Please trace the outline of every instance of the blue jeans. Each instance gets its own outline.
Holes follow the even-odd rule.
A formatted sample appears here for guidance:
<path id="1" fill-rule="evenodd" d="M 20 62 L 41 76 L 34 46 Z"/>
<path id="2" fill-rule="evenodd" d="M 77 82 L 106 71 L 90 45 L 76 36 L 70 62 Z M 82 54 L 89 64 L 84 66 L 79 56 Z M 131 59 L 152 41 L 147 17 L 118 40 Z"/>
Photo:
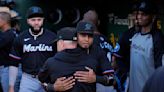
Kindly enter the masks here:
<path id="1" fill-rule="evenodd" d="M 8 92 L 9 86 L 9 67 L 0 66 L 0 80 L 3 92 Z M 19 90 L 21 77 L 22 75 L 21 65 L 20 64 L 18 70 L 18 74 L 14 88 L 15 87 L 14 89 L 15 91 L 16 92 L 20 91 Z"/>
<path id="2" fill-rule="evenodd" d="M 1 81 L 0 79 L 1 83 L 1 84 L 3 92 L 8 92 L 9 86 L 9 69 L 10 68 L 6 67 L 1 66 L 0 69 L 0 75 Z"/>
<path id="3" fill-rule="evenodd" d="M 23 72 L 22 77 L 20 85 L 20 89 L 19 92 L 45 92 L 45 91 L 42 85 L 41 86 L 41 82 L 36 78 L 33 78 L 30 74 L 24 73 Z"/>

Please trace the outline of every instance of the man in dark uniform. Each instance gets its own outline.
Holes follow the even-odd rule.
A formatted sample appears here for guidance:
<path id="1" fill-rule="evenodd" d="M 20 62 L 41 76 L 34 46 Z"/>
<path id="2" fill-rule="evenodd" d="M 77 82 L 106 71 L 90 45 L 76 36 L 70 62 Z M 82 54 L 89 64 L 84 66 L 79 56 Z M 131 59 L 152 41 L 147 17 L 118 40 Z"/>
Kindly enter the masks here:
<path id="1" fill-rule="evenodd" d="M 0 29 L 2 32 L 0 34 L 0 54 L 1 52 L 0 59 L 0 70 L 1 74 L 0 72 L 1 83 L 3 90 L 3 92 L 8 92 L 8 86 L 9 88 L 8 84 L 9 86 L 8 82 L 9 84 L 8 80 L 9 82 L 8 77 L 8 67 L 10 62 L 9 55 L 10 50 L 14 39 L 16 35 L 15 35 L 14 31 L 11 27 L 10 22 L 11 24 L 11 15 L 10 11 L 8 7 L 0 7 Z"/>
<path id="2" fill-rule="evenodd" d="M 97 71 L 99 72 L 96 75 L 92 72 L 94 71 L 89 71 L 90 76 L 94 76 L 89 78 L 88 77 L 88 71 L 77 71 L 75 74 L 76 77 L 77 75 L 77 80 L 88 83 L 91 81 L 89 80 L 97 79 L 91 82 L 93 82 L 100 83 L 104 85 L 111 85 L 111 78 L 114 78 L 110 76 L 110 74 L 114 72 L 114 71 L 111 67 L 110 63 L 107 57 L 105 52 L 98 46 L 93 44 L 93 32 L 95 29 L 95 25 L 89 22 L 80 22 L 78 23 L 76 28 L 77 32 L 78 43 L 79 47 L 85 50 L 87 50 L 87 51 L 86 55 L 87 54 L 91 57 L 97 60 L 100 66 L 99 67 Z M 81 80 L 81 78 L 83 79 L 85 80 Z M 108 71 L 103 71 L 106 70 Z M 109 73 L 109 76 L 106 75 L 108 75 Z M 102 70 L 103 69 L 105 70 Z"/>
<path id="3" fill-rule="evenodd" d="M 94 31 L 94 34 L 93 38 L 94 36 L 93 44 L 101 47 L 106 53 L 110 52 L 110 54 L 113 50 L 113 46 L 112 48 L 111 42 L 110 44 L 106 36 L 100 33 L 99 27 L 100 23 L 99 17 L 98 14 L 95 9 L 91 9 L 89 10 L 85 13 L 84 13 L 82 21 L 87 21 L 93 23 L 96 27 Z"/>
<path id="4" fill-rule="evenodd" d="M 82 21 L 88 21 L 94 24 L 96 27 L 94 31 L 93 40 L 93 44 L 96 45 L 101 48 L 106 52 L 106 55 L 111 63 L 112 59 L 111 61 L 112 57 L 112 53 L 114 52 L 117 52 L 119 50 L 119 46 L 116 42 L 117 46 L 116 45 L 114 49 L 113 47 L 109 41 L 108 40 L 106 36 L 100 33 L 99 27 L 100 23 L 99 17 L 98 14 L 95 9 L 90 9 L 85 13 L 84 13 Z M 97 84 L 97 92 L 106 92 L 106 90 L 113 90 L 113 88 L 108 86 L 108 87 L 102 85 L 98 83 Z"/>
<path id="5" fill-rule="evenodd" d="M 20 84 L 20 88 L 19 92 L 44 92 L 44 90 L 41 85 L 38 79 L 38 73 L 40 69 L 43 65 L 47 58 L 48 58 L 55 54 L 55 44 L 54 46 L 53 41 L 56 37 L 56 36 L 53 32 L 49 31 L 43 27 L 44 16 L 43 12 L 41 8 L 36 6 L 33 6 L 32 8 L 31 6 L 27 12 L 27 22 L 29 25 L 29 29 L 25 31 L 24 31 L 15 39 L 10 56 L 11 56 L 13 60 L 11 63 L 12 65 L 17 66 L 18 66 L 18 60 L 21 60 L 23 74 L 22 75 L 21 83 Z"/>

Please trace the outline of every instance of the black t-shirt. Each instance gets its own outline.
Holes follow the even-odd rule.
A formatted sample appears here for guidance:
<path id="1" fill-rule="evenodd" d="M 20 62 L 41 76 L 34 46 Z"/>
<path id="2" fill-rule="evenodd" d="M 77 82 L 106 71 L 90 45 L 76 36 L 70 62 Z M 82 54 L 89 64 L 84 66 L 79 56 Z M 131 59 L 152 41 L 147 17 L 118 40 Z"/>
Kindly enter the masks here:
<path id="1" fill-rule="evenodd" d="M 11 49 L 12 45 L 13 42 L 15 37 L 14 30 L 12 29 L 10 29 L 5 32 L 1 32 L 0 35 L 0 54 L 1 52 L 0 59 L 0 67 L 1 65 L 8 66 L 9 65 L 9 61 L 10 61 L 9 57 L 9 53 Z"/>
<path id="2" fill-rule="evenodd" d="M 10 54 L 11 57 L 17 60 L 21 60 L 23 72 L 30 74 L 38 74 L 39 70 L 43 65 L 44 63 L 47 59 L 48 58 L 55 54 L 56 50 L 56 47 L 53 41 L 56 37 L 56 33 L 55 35 L 53 32 L 46 30 L 44 30 L 42 34 L 35 39 L 34 38 L 30 33 L 28 30 L 23 32 L 15 39 L 12 49 L 12 50 Z M 19 61 L 14 61 L 17 62 Z"/>

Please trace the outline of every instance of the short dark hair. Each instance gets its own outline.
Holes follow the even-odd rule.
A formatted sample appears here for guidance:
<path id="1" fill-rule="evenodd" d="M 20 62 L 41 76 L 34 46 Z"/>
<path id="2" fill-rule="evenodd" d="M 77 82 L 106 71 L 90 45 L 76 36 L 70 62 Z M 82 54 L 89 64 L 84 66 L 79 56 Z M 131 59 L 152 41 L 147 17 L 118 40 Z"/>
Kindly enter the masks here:
<path id="1" fill-rule="evenodd" d="M 6 22 L 10 24 L 11 22 L 11 15 L 9 13 L 5 12 L 0 12 L 0 18 L 1 18 L 6 21 Z"/>

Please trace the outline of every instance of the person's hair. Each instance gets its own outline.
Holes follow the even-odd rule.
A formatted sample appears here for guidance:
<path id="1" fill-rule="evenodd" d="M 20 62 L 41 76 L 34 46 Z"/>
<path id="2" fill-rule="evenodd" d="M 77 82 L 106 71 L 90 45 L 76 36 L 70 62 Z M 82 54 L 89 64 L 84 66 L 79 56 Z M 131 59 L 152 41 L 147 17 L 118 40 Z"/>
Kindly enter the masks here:
<path id="1" fill-rule="evenodd" d="M 90 22 L 95 21 L 96 22 L 95 25 L 98 26 L 99 25 L 98 21 L 99 23 L 99 19 L 97 11 L 94 9 L 92 9 L 88 10 L 88 11 L 84 13 L 83 17 L 83 21 L 85 17 L 89 17 L 90 18 L 84 21 L 92 21 Z M 89 12 L 93 12 L 94 14 L 94 16 L 88 15 Z"/>
<path id="2" fill-rule="evenodd" d="M 11 23 L 11 15 L 9 13 L 5 12 L 0 12 L 0 18 L 4 20 L 9 24 Z"/>

